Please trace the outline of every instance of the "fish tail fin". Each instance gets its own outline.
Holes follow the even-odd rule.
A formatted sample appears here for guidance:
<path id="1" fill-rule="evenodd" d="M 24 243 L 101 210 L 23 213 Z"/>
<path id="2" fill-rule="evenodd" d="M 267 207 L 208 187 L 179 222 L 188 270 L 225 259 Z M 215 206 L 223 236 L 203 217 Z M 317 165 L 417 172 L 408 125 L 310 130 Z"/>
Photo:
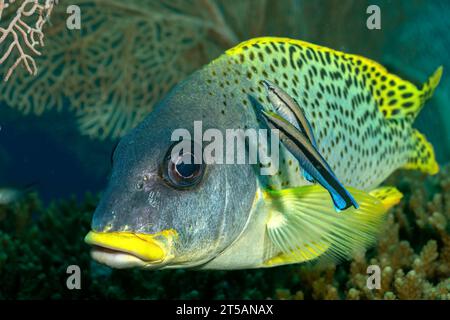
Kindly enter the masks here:
<path id="1" fill-rule="evenodd" d="M 381 80 L 378 84 L 379 86 L 376 95 L 377 102 L 380 110 L 387 120 L 406 120 L 412 124 L 427 100 L 431 98 L 441 79 L 443 72 L 443 67 L 439 66 L 436 70 L 423 85 L 421 89 L 410 82 L 402 79 L 395 75 L 389 73 L 380 67 Z M 435 154 L 432 146 L 427 140 L 424 135 L 415 129 L 412 129 L 412 133 L 409 141 L 406 141 L 408 148 L 407 160 L 404 169 L 416 169 L 429 174 L 435 174 L 439 171 L 439 167 L 435 159 Z"/>
<path id="2" fill-rule="evenodd" d="M 402 79 L 390 73 L 385 73 L 376 96 L 380 111 L 382 112 L 386 119 L 402 119 L 406 118 L 413 122 L 423 107 L 426 101 L 431 98 L 441 79 L 444 67 L 440 66 L 436 70 L 423 85 L 421 89 L 410 82 Z"/>
<path id="3" fill-rule="evenodd" d="M 404 167 L 406 169 L 417 169 L 425 173 L 433 175 L 439 172 L 439 164 L 436 162 L 434 149 L 431 143 L 427 140 L 425 136 L 417 130 L 413 128 L 413 133 L 411 137 L 411 145 L 412 147 L 408 158 L 407 163 Z M 421 90 L 419 107 L 412 118 L 413 121 L 423 107 L 426 101 L 431 98 L 440 82 L 444 68 L 440 65 L 436 70 L 423 85 Z"/>
<path id="4" fill-rule="evenodd" d="M 265 199 L 269 209 L 269 218 L 267 224 L 267 233 L 270 240 L 281 252 L 278 256 L 267 261 L 267 266 L 301 262 L 311 260 L 320 257 L 330 258 L 334 260 L 350 258 L 355 252 L 365 249 L 374 244 L 383 224 L 389 207 L 395 203 L 394 199 L 399 199 L 394 187 L 391 192 L 380 192 L 374 196 L 366 192 L 349 187 L 347 187 L 359 204 L 359 209 L 351 208 L 339 214 L 336 213 L 333 204 L 329 199 L 328 191 L 321 186 L 313 185 L 274 191 L 273 190 L 265 192 Z M 378 199 L 377 195 L 387 195 L 384 200 Z"/>
<path id="5" fill-rule="evenodd" d="M 418 114 L 425 103 L 428 100 L 433 96 L 435 90 L 439 84 L 443 73 L 443 66 L 439 66 L 423 85 L 421 91 L 421 105 L 419 109 L 416 114 Z"/>
<path id="6" fill-rule="evenodd" d="M 432 175 L 436 174 L 439 170 L 439 166 L 435 158 L 434 148 L 431 143 L 427 140 L 425 136 L 417 130 L 413 128 L 410 143 L 408 144 L 409 148 L 409 155 L 406 164 L 402 167 L 405 169 L 415 170 L 419 170 L 425 173 Z"/>

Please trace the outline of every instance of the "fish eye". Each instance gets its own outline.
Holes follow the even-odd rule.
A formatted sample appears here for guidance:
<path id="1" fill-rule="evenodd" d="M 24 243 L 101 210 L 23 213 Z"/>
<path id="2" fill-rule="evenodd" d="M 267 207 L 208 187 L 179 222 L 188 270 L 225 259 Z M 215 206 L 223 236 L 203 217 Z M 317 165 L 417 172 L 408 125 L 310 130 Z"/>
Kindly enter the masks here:
<path id="1" fill-rule="evenodd" d="M 165 164 L 163 166 L 163 176 L 168 183 L 172 186 L 176 188 L 188 188 L 193 186 L 199 183 L 203 176 L 205 169 L 204 163 L 195 163 L 197 159 L 196 155 L 194 153 L 186 151 L 187 152 L 182 153 L 182 149 L 176 157 L 171 156 L 172 147 L 168 152 L 168 156 L 166 156 Z"/>

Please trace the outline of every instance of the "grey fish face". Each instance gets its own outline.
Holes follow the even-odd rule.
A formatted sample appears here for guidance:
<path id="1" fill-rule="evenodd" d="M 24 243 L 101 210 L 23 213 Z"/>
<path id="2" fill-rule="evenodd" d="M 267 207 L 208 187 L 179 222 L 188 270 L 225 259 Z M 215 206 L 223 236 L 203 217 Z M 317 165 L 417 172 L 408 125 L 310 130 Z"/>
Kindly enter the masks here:
<path id="1" fill-rule="evenodd" d="M 194 141 L 194 121 L 202 121 L 203 130 L 210 128 L 222 130 L 244 126 L 250 121 L 238 105 L 228 107 L 225 114 L 215 96 L 205 94 L 201 72 L 197 72 L 174 89 L 141 124 L 122 139 L 114 152 L 112 173 L 109 184 L 94 214 L 91 231 L 86 238 L 86 242 L 94 246 L 98 251 L 93 253 L 94 258 L 113 267 L 141 266 L 146 267 L 183 267 L 200 265 L 211 260 L 226 248 L 241 234 L 248 219 L 256 192 L 256 175 L 251 165 L 245 164 L 195 164 L 179 167 L 171 159 L 171 150 L 177 142 L 170 139 L 175 129 L 187 129 L 191 134 L 192 142 L 204 146 L 201 141 Z M 141 239 L 156 245 L 153 255 L 137 248 L 146 245 Z"/>

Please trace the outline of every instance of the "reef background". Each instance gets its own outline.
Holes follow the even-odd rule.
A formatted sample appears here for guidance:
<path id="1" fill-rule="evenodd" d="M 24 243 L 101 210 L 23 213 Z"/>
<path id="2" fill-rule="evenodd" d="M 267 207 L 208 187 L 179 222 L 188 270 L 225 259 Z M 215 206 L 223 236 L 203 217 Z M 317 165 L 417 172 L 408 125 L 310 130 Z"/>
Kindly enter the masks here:
<path id="1" fill-rule="evenodd" d="M 66 2 L 62 1 L 52 16 L 42 57 L 35 58 L 40 70 L 36 78 L 19 69 L 8 82 L 0 84 L 0 187 L 35 184 L 35 191 L 12 205 L 0 207 L 0 299 L 95 299 L 218 298 L 350 299 L 450 299 L 450 168 L 450 110 L 448 104 L 450 100 L 450 58 L 450 3 L 445 0 L 388 0 L 378 1 L 356 0 L 151 0 L 109 1 L 110 7 L 95 0 L 70 1 L 82 8 L 82 30 L 70 32 L 64 28 Z M 225 272 L 111 270 L 90 261 L 88 247 L 83 242 L 94 209 L 109 174 L 111 151 L 119 138 L 151 110 L 154 105 L 174 84 L 236 43 L 256 36 L 282 36 L 296 38 L 369 57 L 383 64 L 395 73 L 420 85 L 440 65 L 444 65 L 444 77 L 433 98 L 420 113 L 415 125 L 434 145 L 442 170 L 436 177 L 429 177 L 406 171 L 398 171 L 385 183 L 395 185 L 406 195 L 401 204 L 392 210 L 384 233 L 377 247 L 339 266 L 299 265 L 271 269 Z M 380 264 L 383 274 L 382 290 L 369 291 L 365 288 L 366 268 L 370 264 Z M 67 265 L 80 265 L 83 274 L 82 290 L 68 290 L 65 285 Z M 366 29 L 367 8 L 371 3 L 381 7 L 382 30 Z M 144 17 L 128 8 L 138 6 Z M 6 70 L 2 64 L 0 74 Z"/>
<path id="2" fill-rule="evenodd" d="M 90 219 L 98 198 L 87 193 L 84 202 L 79 203 L 74 199 L 53 202 L 45 207 L 34 193 L 9 208 L 0 206 L 0 299 L 300 299 L 450 299 L 450 166 L 445 166 L 437 176 L 425 178 L 422 174 L 399 172 L 389 179 L 389 183 L 397 186 L 405 195 L 401 203 L 392 210 L 377 246 L 355 257 L 353 261 L 337 265 L 324 264 L 320 261 L 310 264 L 285 266 L 276 268 L 235 271 L 206 271 L 180 270 L 151 271 L 139 270 L 114 270 L 96 263 L 90 259 L 87 245 L 81 241 L 88 231 Z M 82 290 L 68 290 L 66 286 L 67 275 L 66 270 L 68 265 L 78 265 L 82 271 Z M 379 265 L 382 271 L 381 290 L 370 290 L 366 286 L 368 265 Z"/>

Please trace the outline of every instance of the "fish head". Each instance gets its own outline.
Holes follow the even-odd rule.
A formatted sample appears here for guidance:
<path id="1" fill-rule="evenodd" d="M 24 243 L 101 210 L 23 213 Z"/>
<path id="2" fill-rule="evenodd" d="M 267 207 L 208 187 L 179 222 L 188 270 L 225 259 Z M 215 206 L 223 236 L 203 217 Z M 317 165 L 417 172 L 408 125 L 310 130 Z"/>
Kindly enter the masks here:
<path id="1" fill-rule="evenodd" d="M 253 166 L 246 164 L 208 164 L 203 161 L 196 165 L 194 160 L 202 157 L 195 150 L 175 152 L 173 159 L 174 149 L 179 141 L 172 141 L 172 135 L 178 128 L 190 132 L 192 149 L 204 147 L 204 142 L 194 136 L 194 121 L 201 121 L 203 131 L 213 127 L 223 132 L 228 128 L 244 127 L 250 120 L 238 105 L 233 105 L 224 110 L 223 102 L 208 94 L 203 82 L 196 74 L 173 89 L 138 126 L 121 139 L 113 155 L 113 167 L 109 183 L 94 214 L 90 231 L 84 240 L 93 247 L 91 254 L 95 260 L 115 268 L 139 267 L 148 268 L 170 268 L 199 266 L 213 259 L 231 244 L 242 233 L 250 214 L 256 191 L 257 178 Z M 191 159 L 191 164 L 185 164 L 183 159 Z"/>

